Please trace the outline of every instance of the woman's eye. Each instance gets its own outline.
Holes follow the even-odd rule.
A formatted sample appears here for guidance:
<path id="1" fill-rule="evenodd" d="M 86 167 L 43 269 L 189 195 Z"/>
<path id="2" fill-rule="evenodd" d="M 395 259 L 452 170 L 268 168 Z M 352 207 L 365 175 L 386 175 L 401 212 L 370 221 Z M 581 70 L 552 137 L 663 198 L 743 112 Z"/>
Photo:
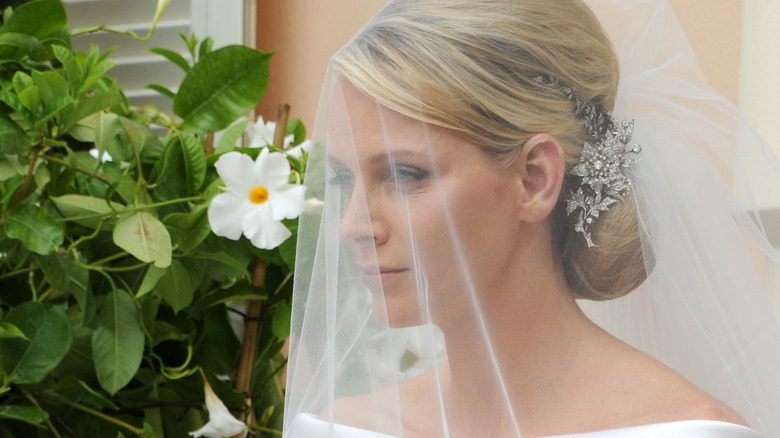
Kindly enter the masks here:
<path id="1" fill-rule="evenodd" d="M 327 183 L 330 185 L 336 186 L 342 189 L 345 189 L 354 185 L 354 176 L 352 172 L 348 170 L 329 170 L 327 177 Z"/>
<path id="2" fill-rule="evenodd" d="M 429 176 L 429 172 L 423 169 L 411 166 L 399 165 L 395 165 L 390 168 L 391 179 L 395 182 L 400 184 L 411 183 L 418 183 L 423 181 Z"/>

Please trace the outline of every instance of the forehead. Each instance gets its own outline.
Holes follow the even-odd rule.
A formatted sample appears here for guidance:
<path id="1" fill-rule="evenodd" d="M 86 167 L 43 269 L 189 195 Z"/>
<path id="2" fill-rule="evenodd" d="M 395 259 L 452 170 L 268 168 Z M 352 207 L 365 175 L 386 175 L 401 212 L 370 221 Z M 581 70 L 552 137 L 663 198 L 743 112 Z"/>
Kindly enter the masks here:
<path id="1" fill-rule="evenodd" d="M 421 155 L 427 155 L 433 158 L 452 151 L 452 147 L 442 148 L 443 145 L 453 146 L 464 141 L 449 130 L 406 116 L 384 106 L 367 96 L 345 81 L 340 81 L 331 98 L 329 124 L 329 154 L 344 162 L 359 161 L 378 154 L 393 154 L 401 152 L 409 152 Z"/>

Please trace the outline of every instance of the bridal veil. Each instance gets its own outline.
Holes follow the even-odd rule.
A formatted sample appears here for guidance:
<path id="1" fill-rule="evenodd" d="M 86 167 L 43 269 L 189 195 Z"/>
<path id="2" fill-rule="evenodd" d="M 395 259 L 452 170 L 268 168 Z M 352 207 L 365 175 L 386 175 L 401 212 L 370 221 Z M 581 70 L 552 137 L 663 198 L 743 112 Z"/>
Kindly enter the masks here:
<path id="1" fill-rule="evenodd" d="M 399 108 L 387 109 L 386 102 L 353 104 L 354 94 L 429 93 L 428 89 L 376 82 L 376 90 L 362 89 L 346 80 L 338 65 L 332 64 L 324 84 L 306 177 L 306 209 L 300 220 L 285 416 L 285 436 L 292 436 L 297 419 L 308 415 L 324 420 L 323 436 L 350 436 L 351 427 L 389 436 L 405 436 L 404 419 L 413 416 L 431 416 L 439 426 L 434 436 L 461 436 L 449 428 L 455 414 L 444 405 L 452 353 L 437 323 L 442 314 L 467 314 L 459 343 L 468 343 L 474 364 L 474 382 L 497 382 L 491 410 L 507 412 L 519 437 L 522 419 L 512 411 L 518 395 L 508 389 L 497 336 L 486 317 L 492 296 L 482 288 L 496 279 L 488 278 L 505 246 L 480 236 L 490 235 L 493 218 L 504 214 L 504 204 L 482 208 L 494 194 L 466 206 L 445 196 L 427 205 L 445 219 L 442 228 L 431 231 L 416 206 L 423 178 L 449 179 L 446 161 L 430 158 L 440 153 L 430 145 L 452 134 L 435 123 L 436 116 L 419 117 L 406 107 L 404 117 L 420 122 L 409 132 L 397 123 Z M 627 197 L 636 214 L 643 258 L 638 261 L 648 277 L 633 291 L 613 300 L 577 300 L 589 318 L 614 336 L 657 359 L 738 412 L 755 429 L 769 436 L 780 436 L 780 330 L 761 279 L 764 270 L 780 265 L 777 236 L 768 236 L 762 222 L 762 211 L 779 207 L 780 163 L 736 107 L 707 86 L 693 53 L 671 9 L 661 0 L 586 0 L 611 40 L 619 61 L 620 79 L 612 113 L 616 121 L 635 120 L 631 145 L 641 145 L 638 161 L 626 171 L 632 185 Z M 388 261 L 377 248 L 384 232 L 372 217 L 379 208 L 393 208 L 395 229 L 403 230 L 405 256 Z M 357 166 L 364 139 L 353 133 L 368 126 L 352 126 L 368 112 L 375 112 L 370 136 L 389 152 L 373 159 L 377 169 Z M 393 8 L 415 0 L 390 1 L 383 11 L 346 45 L 357 44 L 362 33 L 393 23 Z M 413 159 L 390 153 L 413 143 L 418 146 Z M 473 174 L 473 185 L 488 184 L 495 175 Z M 410 160 L 427 160 L 428 168 L 409 165 Z M 494 68 L 489 59 L 471 71 Z M 392 206 L 377 204 L 387 197 L 395 200 Z M 393 282 L 408 275 L 401 290 Z M 420 98 L 420 114 L 428 111 Z M 517 276 L 534 274 L 530 268 Z M 485 230 L 472 227 L 483 222 Z"/>

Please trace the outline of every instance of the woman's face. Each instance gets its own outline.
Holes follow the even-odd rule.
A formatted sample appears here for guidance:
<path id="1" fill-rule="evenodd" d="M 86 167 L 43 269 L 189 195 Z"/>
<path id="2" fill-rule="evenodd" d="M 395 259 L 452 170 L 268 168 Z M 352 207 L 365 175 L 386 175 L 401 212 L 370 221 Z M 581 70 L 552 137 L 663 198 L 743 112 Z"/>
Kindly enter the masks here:
<path id="1" fill-rule="evenodd" d="M 344 211 L 340 226 L 341 237 L 353 251 L 364 282 L 372 290 L 375 315 L 392 326 L 407 326 L 431 321 L 441 323 L 462 318 L 473 306 L 472 293 L 481 298 L 496 288 L 508 267 L 517 241 L 515 232 L 519 226 L 515 213 L 518 178 L 513 175 L 512 168 L 500 169 L 478 148 L 446 129 L 423 123 L 380 106 L 347 84 L 343 91 L 352 132 L 334 133 L 330 138 L 328 183 L 338 186 L 343 193 Z"/>

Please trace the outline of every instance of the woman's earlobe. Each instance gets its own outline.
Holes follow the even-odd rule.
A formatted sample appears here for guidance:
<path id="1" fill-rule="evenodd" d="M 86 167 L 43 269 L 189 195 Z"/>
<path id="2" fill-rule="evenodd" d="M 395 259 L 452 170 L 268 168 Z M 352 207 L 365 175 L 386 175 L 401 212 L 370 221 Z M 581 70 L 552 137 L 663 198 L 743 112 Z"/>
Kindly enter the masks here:
<path id="1" fill-rule="evenodd" d="M 546 218 L 553 210 L 557 204 L 565 173 L 565 157 L 562 147 L 554 137 L 548 134 L 536 134 L 529 138 L 523 145 L 517 164 L 522 186 L 519 203 L 519 215 L 521 220 L 529 222 L 537 222 Z"/>

